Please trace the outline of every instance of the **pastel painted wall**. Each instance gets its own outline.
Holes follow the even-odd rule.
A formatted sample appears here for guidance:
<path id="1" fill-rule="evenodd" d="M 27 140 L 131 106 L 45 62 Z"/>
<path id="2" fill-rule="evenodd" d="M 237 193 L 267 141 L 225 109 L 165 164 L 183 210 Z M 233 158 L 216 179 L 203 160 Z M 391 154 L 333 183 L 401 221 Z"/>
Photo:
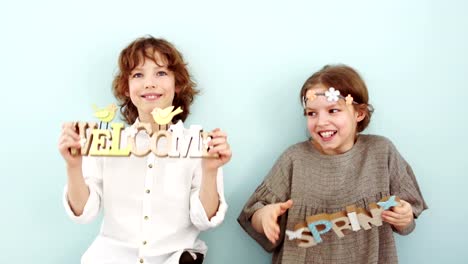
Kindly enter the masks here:
<path id="1" fill-rule="evenodd" d="M 288 146 L 307 137 L 305 126 L 298 99 L 299 89 L 306 78 L 327 63 L 346 63 L 359 70 L 368 84 L 371 101 L 377 110 L 367 132 L 383 135 L 391 139 L 413 168 L 430 209 L 422 214 L 417 223 L 417 229 L 408 237 L 397 236 L 397 245 L 401 263 L 468 263 L 465 196 L 468 185 L 468 159 L 464 150 L 468 148 L 465 134 L 467 130 L 468 70 L 468 4 L 464 1 L 249 1 L 245 0 L 231 1 L 19 1 L 2 2 L 0 10 L 0 67 L 2 108 L 0 161 L 0 228 L 0 263 L 77 263 L 99 230 L 99 220 L 89 225 L 74 224 L 66 216 L 61 204 L 61 196 L 66 179 L 63 160 L 56 149 L 61 123 L 70 120 L 93 120 L 91 104 L 104 105 L 114 101 L 110 89 L 119 51 L 135 38 L 147 34 L 168 39 L 176 45 L 184 55 L 202 93 L 195 101 L 188 123 L 201 124 L 208 129 L 220 127 L 228 132 L 234 155 L 231 162 L 225 168 L 226 197 L 230 205 L 226 220 L 221 227 L 201 235 L 210 247 L 206 263 L 270 263 L 270 256 L 242 231 L 235 219 L 246 200 L 267 173 L 280 153 Z"/>

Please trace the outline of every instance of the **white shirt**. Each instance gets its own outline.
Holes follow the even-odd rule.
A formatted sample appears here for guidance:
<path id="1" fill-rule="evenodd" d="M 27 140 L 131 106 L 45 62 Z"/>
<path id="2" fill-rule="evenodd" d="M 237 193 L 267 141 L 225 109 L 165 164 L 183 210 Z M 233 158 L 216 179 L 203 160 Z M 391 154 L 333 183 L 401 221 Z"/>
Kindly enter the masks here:
<path id="1" fill-rule="evenodd" d="M 90 191 L 90 195 L 81 216 L 75 216 L 70 207 L 67 196 L 67 186 L 65 186 L 63 201 L 67 214 L 77 223 L 88 223 L 95 219 L 102 207 L 104 215 L 100 233 L 82 257 L 81 264 L 122 264 L 133 263 L 166 264 L 179 263 L 180 256 L 184 250 L 206 254 L 207 248 L 203 241 L 197 239 L 199 232 L 217 226 L 223 221 L 228 207 L 224 197 L 223 176 L 222 169 L 218 168 L 217 185 L 220 203 L 217 213 L 209 220 L 199 198 L 199 194 L 202 176 L 201 158 L 160 158 L 151 153 L 143 157 L 83 157 L 83 175 Z M 135 136 L 140 147 L 148 146 L 150 140 L 146 134 L 139 133 Z"/>

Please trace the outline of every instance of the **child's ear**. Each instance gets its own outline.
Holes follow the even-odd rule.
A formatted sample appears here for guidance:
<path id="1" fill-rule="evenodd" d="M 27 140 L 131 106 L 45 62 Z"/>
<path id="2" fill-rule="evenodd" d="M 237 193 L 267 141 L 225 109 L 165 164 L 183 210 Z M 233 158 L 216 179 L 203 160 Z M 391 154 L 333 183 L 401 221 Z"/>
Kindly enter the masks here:
<path id="1" fill-rule="evenodd" d="M 365 110 L 361 107 L 357 109 L 356 114 L 357 114 L 356 121 L 359 122 L 363 120 L 365 119 L 363 118 L 365 118 L 367 114 Z"/>

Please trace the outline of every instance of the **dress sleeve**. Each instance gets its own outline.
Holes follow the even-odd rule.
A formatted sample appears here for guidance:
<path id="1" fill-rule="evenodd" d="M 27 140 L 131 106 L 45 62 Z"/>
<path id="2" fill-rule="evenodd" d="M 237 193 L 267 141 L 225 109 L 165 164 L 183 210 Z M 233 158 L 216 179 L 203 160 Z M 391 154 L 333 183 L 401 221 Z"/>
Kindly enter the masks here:
<path id="1" fill-rule="evenodd" d="M 287 201 L 290 197 L 290 186 L 292 170 L 292 163 L 287 153 L 284 153 L 277 161 L 265 179 L 257 188 L 245 205 L 237 220 L 244 230 L 263 247 L 267 252 L 272 252 L 283 242 L 287 219 L 287 212 L 278 219 L 280 227 L 280 237 L 276 243 L 274 244 L 269 241 L 264 234 L 259 233 L 252 227 L 251 218 L 256 211 L 264 207 L 265 205 Z"/>
<path id="2" fill-rule="evenodd" d="M 68 186 L 66 185 L 64 189 L 63 196 L 62 200 L 67 214 L 73 221 L 77 223 L 84 224 L 88 223 L 95 219 L 98 214 L 100 210 L 101 204 L 101 199 L 103 190 L 102 177 L 102 166 L 101 161 L 103 161 L 93 157 L 83 157 L 83 162 L 82 167 L 83 171 L 83 175 L 85 182 L 89 189 L 90 195 L 85 205 L 83 212 L 80 216 L 76 216 L 71 209 L 68 199 Z"/>
<path id="3" fill-rule="evenodd" d="M 422 212 L 428 208 L 428 207 L 423 197 L 418 184 L 415 176 L 411 167 L 405 160 L 392 144 L 391 147 L 393 154 L 389 164 L 391 181 L 390 184 L 391 193 L 408 202 L 412 207 L 415 220 Z M 405 230 L 399 231 L 393 229 L 402 235 L 406 235 L 410 233 L 414 230 L 416 223 L 413 221 Z"/>
<path id="4" fill-rule="evenodd" d="M 193 224 L 201 231 L 203 231 L 217 226 L 221 224 L 224 220 L 227 210 L 228 206 L 225 199 L 224 194 L 223 172 L 222 167 L 218 168 L 217 177 L 217 187 L 219 202 L 218 210 L 214 216 L 209 219 L 206 214 L 205 210 L 199 196 L 202 176 L 201 161 L 200 164 L 196 167 L 192 181 L 191 191 L 190 196 L 190 217 Z"/>

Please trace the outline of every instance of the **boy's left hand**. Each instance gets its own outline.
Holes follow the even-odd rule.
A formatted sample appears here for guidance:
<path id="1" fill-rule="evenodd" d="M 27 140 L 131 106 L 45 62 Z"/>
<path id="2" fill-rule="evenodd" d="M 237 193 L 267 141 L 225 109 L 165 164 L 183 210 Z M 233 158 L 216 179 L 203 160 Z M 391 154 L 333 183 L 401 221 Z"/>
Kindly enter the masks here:
<path id="1" fill-rule="evenodd" d="M 414 218 L 412 206 L 407 202 L 401 199 L 400 200 L 400 205 L 393 207 L 389 210 L 382 212 L 382 220 L 392 225 L 399 230 L 401 230 L 405 228 L 410 224 L 411 224 Z"/>
<path id="2" fill-rule="evenodd" d="M 204 169 L 209 170 L 213 170 L 217 169 L 228 162 L 231 158 L 232 154 L 231 149 L 227 141 L 227 134 L 218 128 L 216 128 L 210 133 L 211 139 L 208 144 L 211 149 L 207 152 L 211 154 L 217 153 L 220 156 L 217 158 L 204 158 L 202 163 Z"/>

